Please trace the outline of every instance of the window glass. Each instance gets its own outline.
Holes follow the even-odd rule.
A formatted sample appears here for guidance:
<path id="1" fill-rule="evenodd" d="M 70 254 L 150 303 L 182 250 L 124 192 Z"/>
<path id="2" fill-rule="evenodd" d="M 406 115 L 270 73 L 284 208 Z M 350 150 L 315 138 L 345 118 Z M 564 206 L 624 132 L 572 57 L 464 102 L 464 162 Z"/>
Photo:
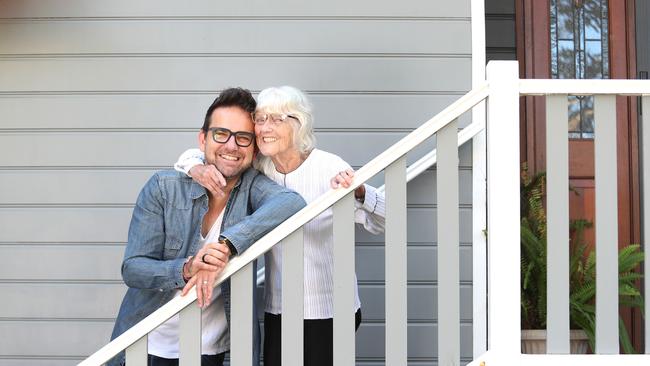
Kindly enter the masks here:
<path id="1" fill-rule="evenodd" d="M 608 15 L 607 0 L 551 0 L 551 24 L 550 28 L 551 52 L 551 72 L 552 78 L 561 79 L 569 78 L 584 79 L 596 79 L 609 78 L 608 35 Z M 570 96 L 569 101 L 569 137 L 580 139 L 592 139 L 594 130 L 593 109 L 593 96 Z"/>

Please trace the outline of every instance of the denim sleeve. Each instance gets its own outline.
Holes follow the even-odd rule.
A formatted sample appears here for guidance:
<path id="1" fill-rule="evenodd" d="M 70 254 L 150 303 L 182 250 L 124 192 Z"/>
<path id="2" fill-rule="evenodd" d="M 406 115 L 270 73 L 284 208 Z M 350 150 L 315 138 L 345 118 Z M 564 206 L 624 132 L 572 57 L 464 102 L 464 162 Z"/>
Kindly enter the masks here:
<path id="1" fill-rule="evenodd" d="M 170 260 L 163 260 L 163 254 L 165 239 L 164 212 L 164 205 L 157 175 L 154 175 L 147 183 L 140 193 L 134 209 L 128 233 L 128 241 L 122 266 L 122 277 L 127 286 L 134 288 L 168 290 L 184 287 L 185 282 L 182 276 L 182 269 L 185 259 L 181 258 Z"/>
<path id="2" fill-rule="evenodd" d="M 306 202 L 299 194 L 294 191 L 281 186 L 274 182 L 264 175 L 260 174 L 254 178 L 251 188 L 249 200 L 254 213 L 246 217 L 236 224 L 223 231 L 220 235 L 229 239 L 229 240 L 237 250 L 237 254 L 240 254 L 256 241 L 276 227 L 301 209 L 306 206 Z"/>

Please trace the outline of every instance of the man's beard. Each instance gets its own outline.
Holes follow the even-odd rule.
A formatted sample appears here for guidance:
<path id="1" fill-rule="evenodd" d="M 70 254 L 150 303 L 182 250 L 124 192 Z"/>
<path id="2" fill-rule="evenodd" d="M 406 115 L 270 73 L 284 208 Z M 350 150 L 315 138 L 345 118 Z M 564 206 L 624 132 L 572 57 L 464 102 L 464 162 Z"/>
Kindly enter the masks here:
<path id="1" fill-rule="evenodd" d="M 233 170 L 226 167 L 220 167 L 218 162 L 212 161 L 206 159 L 206 164 L 213 165 L 222 176 L 228 181 L 238 179 L 243 172 L 251 166 L 242 166 L 238 169 Z M 240 158 L 243 159 L 243 157 Z"/>

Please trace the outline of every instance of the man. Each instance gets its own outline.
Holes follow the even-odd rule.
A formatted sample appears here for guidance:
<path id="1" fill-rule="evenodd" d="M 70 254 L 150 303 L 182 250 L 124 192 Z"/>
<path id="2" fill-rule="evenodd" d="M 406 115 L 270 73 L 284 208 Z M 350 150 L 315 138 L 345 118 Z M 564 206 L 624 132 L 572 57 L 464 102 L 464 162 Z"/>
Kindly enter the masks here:
<path id="1" fill-rule="evenodd" d="M 132 217 L 122 269 L 123 279 L 129 288 L 123 300 L 112 335 L 114 339 L 167 302 L 196 284 L 199 305 L 202 309 L 202 365 L 222 365 L 225 352 L 229 349 L 229 281 L 212 291 L 214 281 L 228 261 L 228 257 L 241 253 L 262 236 L 306 205 L 304 200 L 296 193 L 278 185 L 251 167 L 255 152 L 254 126 L 251 115 L 257 105 L 249 91 L 239 88 L 232 88 L 223 91 L 208 109 L 203 126 L 198 136 L 199 146 L 205 154 L 206 162 L 216 168 L 226 180 L 220 191 L 207 191 L 184 174 L 173 171 L 158 171 L 146 184 L 140 193 Z M 179 324 L 177 314 L 148 335 L 149 365 L 177 365 L 179 354 Z M 119 365 L 124 359 L 123 353 L 111 361 Z"/>

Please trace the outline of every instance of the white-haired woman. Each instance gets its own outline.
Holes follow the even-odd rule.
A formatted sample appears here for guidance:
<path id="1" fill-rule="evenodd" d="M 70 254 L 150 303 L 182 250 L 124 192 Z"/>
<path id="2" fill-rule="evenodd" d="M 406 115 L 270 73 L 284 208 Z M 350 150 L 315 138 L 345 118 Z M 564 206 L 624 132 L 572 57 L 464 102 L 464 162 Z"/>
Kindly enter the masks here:
<path id="1" fill-rule="evenodd" d="M 284 86 L 264 89 L 258 96 L 258 104 L 254 116 L 256 140 L 260 153 L 255 166 L 274 181 L 298 192 L 309 203 L 332 188 L 336 188 L 340 185 L 347 187 L 351 184 L 354 173 L 349 164 L 336 155 L 315 148 L 312 108 L 305 94 L 294 87 Z M 330 208 L 304 226 L 304 365 L 332 365 L 333 283 L 332 275 L 333 255 L 332 212 Z M 282 261 L 280 245 L 276 246 L 265 255 L 266 275 L 265 292 L 264 366 L 280 365 L 281 335 L 281 275 Z M 368 185 L 363 185 L 355 190 L 356 205 L 355 220 L 372 233 L 384 232 L 384 196 Z M 218 194 L 220 185 L 225 182 L 214 167 L 200 165 L 202 157 L 198 150 L 188 150 L 180 158 L 174 167 L 187 173 L 205 187 Z M 355 287 L 355 324 L 357 330 L 361 321 L 360 303 L 357 286 Z"/>

